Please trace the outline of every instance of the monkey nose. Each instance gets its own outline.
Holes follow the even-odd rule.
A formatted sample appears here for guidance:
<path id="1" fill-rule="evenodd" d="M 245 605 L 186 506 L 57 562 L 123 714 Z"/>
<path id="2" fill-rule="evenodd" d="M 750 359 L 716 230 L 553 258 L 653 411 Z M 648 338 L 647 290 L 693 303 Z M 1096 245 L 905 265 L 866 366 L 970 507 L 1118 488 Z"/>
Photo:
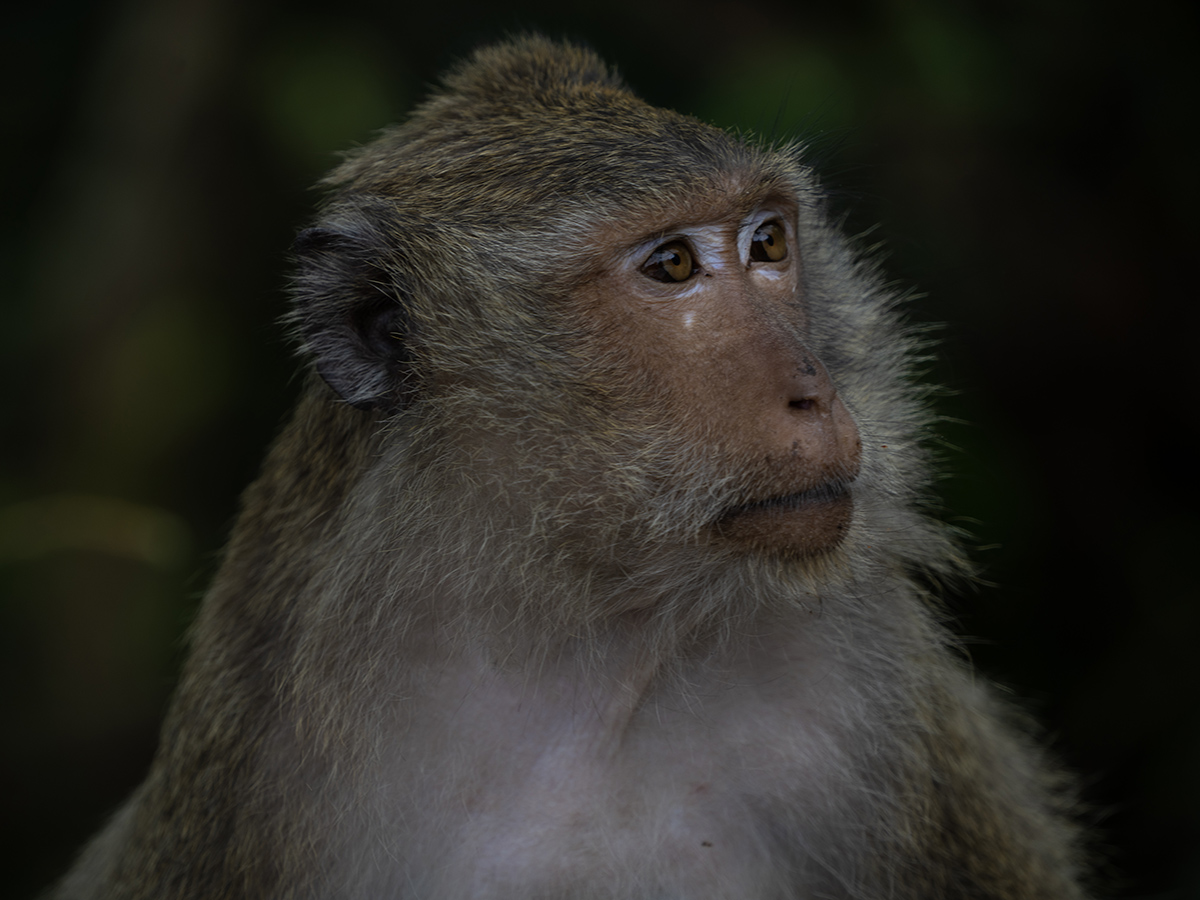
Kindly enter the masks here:
<path id="1" fill-rule="evenodd" d="M 857 426 L 822 364 L 805 360 L 791 379 L 786 397 L 786 407 L 793 434 L 793 448 L 820 469 L 837 478 L 851 480 L 858 475 L 861 464 L 861 440 Z"/>

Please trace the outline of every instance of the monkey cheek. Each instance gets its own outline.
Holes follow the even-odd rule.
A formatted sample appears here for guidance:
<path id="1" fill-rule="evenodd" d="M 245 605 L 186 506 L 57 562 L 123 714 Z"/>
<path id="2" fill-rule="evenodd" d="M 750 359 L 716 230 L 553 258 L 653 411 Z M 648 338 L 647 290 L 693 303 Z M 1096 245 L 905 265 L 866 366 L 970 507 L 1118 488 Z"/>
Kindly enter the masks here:
<path id="1" fill-rule="evenodd" d="M 842 542 L 848 532 L 853 515 L 853 499 L 849 490 L 843 490 L 818 496 L 795 495 L 747 505 L 724 513 L 713 526 L 717 539 L 752 551 L 796 557 L 809 557 L 833 550 Z"/>

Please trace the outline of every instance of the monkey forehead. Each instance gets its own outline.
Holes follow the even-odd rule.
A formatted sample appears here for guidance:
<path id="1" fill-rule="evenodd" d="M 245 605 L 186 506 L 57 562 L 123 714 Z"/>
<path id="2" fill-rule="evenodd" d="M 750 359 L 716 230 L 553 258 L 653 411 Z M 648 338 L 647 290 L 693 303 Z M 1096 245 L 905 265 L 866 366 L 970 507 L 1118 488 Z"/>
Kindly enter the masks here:
<path id="1" fill-rule="evenodd" d="M 423 112 L 352 156 L 326 183 L 353 193 L 363 192 L 393 199 L 398 207 L 424 219 L 517 227 L 559 218 L 566 212 L 604 219 L 622 218 L 642 210 L 650 214 L 711 196 L 739 197 L 749 191 L 794 193 L 807 187 L 807 174 L 792 153 L 759 148 L 688 116 L 650 106 L 629 94 L 605 88 L 578 92 L 548 105 L 517 106 L 501 103 L 472 107 L 470 119 L 455 104 L 442 104 Z"/>

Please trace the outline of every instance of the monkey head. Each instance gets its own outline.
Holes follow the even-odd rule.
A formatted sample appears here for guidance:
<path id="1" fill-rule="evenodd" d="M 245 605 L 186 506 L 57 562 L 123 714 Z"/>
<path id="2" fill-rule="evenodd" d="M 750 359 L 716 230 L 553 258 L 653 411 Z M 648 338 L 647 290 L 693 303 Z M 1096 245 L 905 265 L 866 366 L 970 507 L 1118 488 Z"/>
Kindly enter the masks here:
<path id="1" fill-rule="evenodd" d="M 574 471 L 554 488 L 578 498 L 623 496 L 657 523 L 639 532 L 727 546 L 730 550 L 805 558 L 837 549 L 851 528 L 863 454 L 859 430 L 831 374 L 831 356 L 854 383 L 870 347 L 836 340 L 868 326 L 829 308 L 863 285 L 823 214 L 823 196 L 795 147 L 758 147 L 689 117 L 650 106 L 629 92 L 617 76 L 589 52 L 531 37 L 479 52 L 407 120 L 352 155 L 324 183 L 331 192 L 317 224 L 299 236 L 294 327 L 336 399 L 441 445 L 429 457 L 447 466 L 454 445 L 471 444 L 475 468 L 482 456 L 507 458 L 490 476 L 512 482 L 515 470 Z M 528 449 L 506 454 L 496 446 L 515 435 Z M 614 493 L 613 478 L 636 486 Z"/>

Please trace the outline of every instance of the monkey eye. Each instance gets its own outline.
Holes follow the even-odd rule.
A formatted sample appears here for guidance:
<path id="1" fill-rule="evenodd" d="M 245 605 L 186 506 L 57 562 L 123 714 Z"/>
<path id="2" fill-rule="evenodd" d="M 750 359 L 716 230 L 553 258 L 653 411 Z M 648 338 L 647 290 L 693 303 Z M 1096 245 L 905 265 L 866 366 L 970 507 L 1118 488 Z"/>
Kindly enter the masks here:
<path id="1" fill-rule="evenodd" d="M 698 271 L 692 252 L 683 241 L 671 241 L 657 248 L 651 255 L 642 268 L 643 273 L 649 277 L 659 281 L 669 283 L 685 281 Z"/>
<path id="2" fill-rule="evenodd" d="M 788 250 L 784 230 L 778 222 L 771 221 L 765 223 L 756 230 L 750 248 L 750 258 L 755 261 L 770 262 L 777 262 L 787 258 Z"/>

